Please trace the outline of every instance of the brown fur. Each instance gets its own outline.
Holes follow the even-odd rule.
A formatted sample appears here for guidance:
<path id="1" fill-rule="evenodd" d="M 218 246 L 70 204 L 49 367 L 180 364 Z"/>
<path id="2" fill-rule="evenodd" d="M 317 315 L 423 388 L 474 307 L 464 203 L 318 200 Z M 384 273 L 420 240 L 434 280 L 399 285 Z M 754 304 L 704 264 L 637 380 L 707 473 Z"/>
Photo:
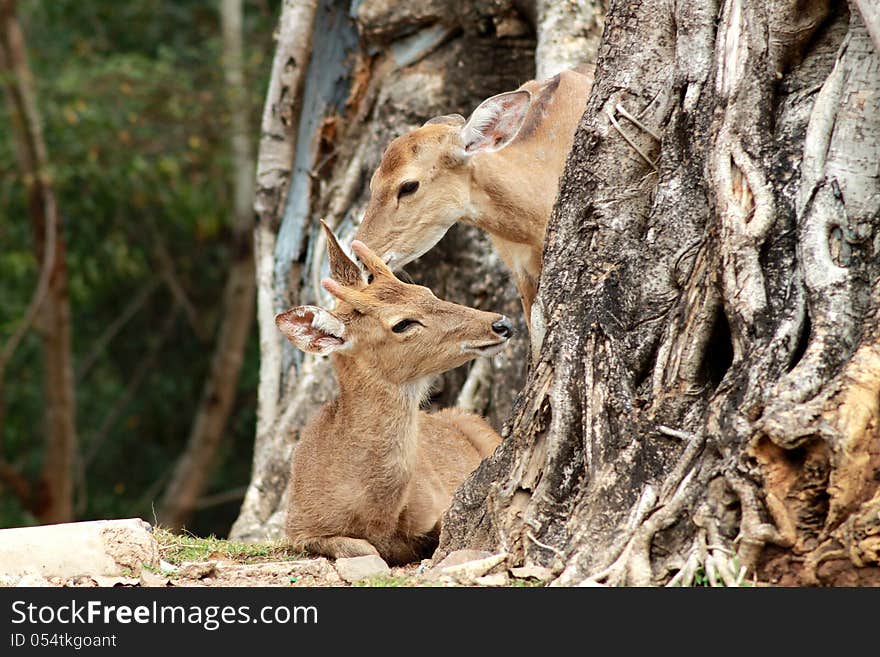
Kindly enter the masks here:
<path id="1" fill-rule="evenodd" d="M 323 406 L 305 427 L 293 457 L 286 533 L 293 547 L 334 558 L 378 554 L 393 565 L 428 557 L 437 544 L 441 517 L 459 484 L 500 442 L 500 436 L 480 417 L 451 408 L 430 415 L 419 408 L 433 375 L 470 361 L 476 354 L 462 351 L 465 344 L 484 345 L 496 350 L 505 342 L 491 327 L 502 317 L 439 300 L 426 288 L 402 283 L 373 255 L 357 242 L 353 245 L 374 277 L 372 282 L 343 287 L 325 279 L 324 286 L 340 300 L 333 316 L 344 324 L 346 346 L 331 354 L 340 389 L 339 397 Z M 287 312 L 275 319 L 290 338 L 307 344 L 308 337 L 297 336 Z M 390 329 L 403 318 L 422 323 L 400 334 Z M 345 264 L 334 250 L 339 246 L 331 239 L 331 261 Z M 352 272 L 334 271 L 334 278 L 350 278 Z"/>
<path id="2" fill-rule="evenodd" d="M 583 113 L 592 83 L 592 72 L 588 66 L 572 71 L 565 71 L 546 81 L 529 81 L 518 89 L 530 92 L 530 103 L 516 136 L 506 147 L 494 151 L 478 152 L 469 158 L 464 157 L 459 125 L 454 122 L 432 122 L 392 141 L 371 181 L 372 196 L 356 237 L 385 257 L 396 254 L 391 266 L 400 267 L 430 249 L 456 220 L 471 223 L 489 233 L 501 257 L 513 272 L 528 321 L 541 271 L 541 259 L 546 226 L 557 194 L 559 182 L 577 125 Z M 397 192 L 401 182 L 419 180 L 420 186 L 415 194 L 398 199 Z M 414 142 L 423 146 L 416 153 L 412 148 Z"/>

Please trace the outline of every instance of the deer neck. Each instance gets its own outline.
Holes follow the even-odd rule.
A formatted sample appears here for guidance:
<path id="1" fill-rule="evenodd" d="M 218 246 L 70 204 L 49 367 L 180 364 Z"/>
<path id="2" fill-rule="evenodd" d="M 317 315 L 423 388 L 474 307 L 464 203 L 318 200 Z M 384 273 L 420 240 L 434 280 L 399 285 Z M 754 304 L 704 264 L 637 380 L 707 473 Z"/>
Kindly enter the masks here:
<path id="1" fill-rule="evenodd" d="M 541 249 L 547 222 L 556 195 L 546 193 L 545 173 L 533 164 L 523 172 L 512 162 L 519 154 L 509 153 L 513 146 L 502 151 L 475 155 L 471 172 L 471 210 L 467 221 L 502 241 Z"/>
<path id="2" fill-rule="evenodd" d="M 420 426 L 420 404 L 429 387 L 427 379 L 404 385 L 390 383 L 370 368 L 349 357 L 334 355 L 336 370 L 340 391 L 336 407 L 337 426 L 342 434 L 333 440 L 347 439 L 354 463 L 359 460 L 370 469 L 365 474 L 371 481 L 371 489 L 381 496 L 395 496 L 408 485 L 418 458 L 418 442 Z"/>

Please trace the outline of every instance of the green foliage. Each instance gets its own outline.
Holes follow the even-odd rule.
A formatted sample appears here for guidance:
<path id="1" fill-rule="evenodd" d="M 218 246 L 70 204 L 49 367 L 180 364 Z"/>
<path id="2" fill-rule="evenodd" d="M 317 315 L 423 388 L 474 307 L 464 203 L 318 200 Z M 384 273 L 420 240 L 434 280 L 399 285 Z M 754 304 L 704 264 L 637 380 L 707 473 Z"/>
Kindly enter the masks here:
<path id="1" fill-rule="evenodd" d="M 727 587 L 728 585 L 718 573 L 714 573 L 714 582 L 705 565 L 701 565 L 694 573 L 692 586 L 697 587 Z M 756 583 L 745 580 L 745 573 L 740 563 L 739 558 L 735 555 L 731 555 L 727 560 L 726 566 L 729 571 L 733 573 L 736 581 L 731 584 L 731 586 L 746 587 L 753 587 Z"/>
<path id="2" fill-rule="evenodd" d="M 93 367 L 76 375 L 77 419 L 84 474 L 78 497 L 80 519 L 139 515 L 147 518 L 188 435 L 210 357 L 225 279 L 231 257 L 232 167 L 228 141 L 230 119 L 225 100 L 218 4 L 201 0 L 134 0 L 54 0 L 19 4 L 66 244 L 73 326 L 74 360 L 78 368 L 91 357 L 103 334 L 133 298 L 154 282 L 160 271 L 159 249 L 163 244 L 174 264 L 175 274 L 209 336 L 201 339 L 175 304 L 168 286 L 160 283 L 119 333 L 96 355 Z M 5 106 L 0 104 L 0 315 L 0 344 L 9 337 L 23 314 L 39 276 L 23 184 Z M 32 481 L 38 480 L 43 447 L 42 368 L 38 335 L 29 334 L 7 368 L 2 454 Z M 252 335 L 230 424 L 210 492 L 244 486 L 249 478 L 254 425 L 258 348 Z M 271 35 L 280 3 L 276 0 L 245 1 L 245 46 L 254 148 L 273 47 Z M 203 533 L 225 533 L 239 506 L 237 501 L 201 512 L 191 529 Z M 1 488 L 0 527 L 29 523 L 34 519 Z M 142 384 L 124 405 L 126 391 L 143 369 Z M 153 365 L 144 362 L 155 346 Z"/>
<path id="3" fill-rule="evenodd" d="M 709 577 L 704 568 L 700 567 L 695 573 L 693 582 L 694 586 L 699 587 L 706 587 L 710 586 L 710 582 Z"/>

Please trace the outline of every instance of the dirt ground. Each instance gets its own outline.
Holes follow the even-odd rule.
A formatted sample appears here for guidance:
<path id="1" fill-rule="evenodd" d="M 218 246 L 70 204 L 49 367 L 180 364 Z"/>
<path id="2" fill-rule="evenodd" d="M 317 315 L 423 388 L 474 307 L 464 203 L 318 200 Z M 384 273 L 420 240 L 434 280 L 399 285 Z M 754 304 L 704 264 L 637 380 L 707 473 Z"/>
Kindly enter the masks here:
<path id="1" fill-rule="evenodd" d="M 470 550 L 460 550 L 449 555 L 437 565 L 428 560 L 390 569 L 378 556 L 333 560 L 292 551 L 282 542 L 253 544 L 172 532 L 160 527 L 152 527 L 140 520 L 119 520 L 95 528 L 86 523 L 54 526 L 49 537 L 45 528 L 35 528 L 33 532 L 15 530 L 14 536 L 6 536 L 6 551 L 15 558 L 9 562 L 11 570 L 5 574 L 0 563 L 0 586 L 51 587 L 335 587 L 358 586 L 387 587 L 437 586 L 539 586 L 553 578 L 547 569 L 507 567 L 506 555 Z M 44 550 L 40 542 L 52 539 L 53 544 L 63 543 L 75 551 L 78 540 L 82 550 L 73 555 L 65 551 Z M 97 535 L 104 541 L 102 549 L 96 549 Z M 28 539 L 37 547 L 28 552 Z M 29 567 L 28 554 L 35 559 Z"/>
<path id="2" fill-rule="evenodd" d="M 344 587 L 353 585 L 341 578 L 331 562 L 321 557 L 297 560 L 269 561 L 258 563 L 242 563 L 225 559 L 186 563 L 171 570 L 143 570 L 139 576 L 125 575 L 116 577 L 82 576 L 68 578 L 48 577 L 44 581 L 26 580 L 20 584 L 65 587 L 272 587 Z M 360 586 L 418 586 L 427 584 L 417 575 L 421 565 L 414 564 L 403 567 L 391 568 L 391 575 L 369 578 L 356 583 Z"/>

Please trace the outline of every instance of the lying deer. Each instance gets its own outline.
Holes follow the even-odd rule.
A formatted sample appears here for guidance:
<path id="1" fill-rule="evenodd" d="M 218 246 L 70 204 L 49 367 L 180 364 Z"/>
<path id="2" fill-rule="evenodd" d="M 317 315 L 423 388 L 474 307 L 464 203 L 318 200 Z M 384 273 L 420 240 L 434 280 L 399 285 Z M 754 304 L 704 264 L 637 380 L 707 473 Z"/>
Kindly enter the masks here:
<path id="1" fill-rule="evenodd" d="M 333 312 L 313 306 L 299 306 L 276 316 L 276 325 L 299 349 L 316 354 L 331 354 L 339 386 L 339 397 L 323 405 L 305 428 L 293 456 L 287 531 L 292 547 L 334 558 L 377 554 L 393 565 L 428 557 L 438 542 L 440 520 L 458 486 L 501 441 L 497 433 L 479 416 L 451 408 L 432 414 L 419 410 L 433 376 L 480 356 L 491 356 L 502 349 L 513 331 L 508 318 L 437 299 L 428 288 L 400 282 L 386 265 L 359 240 L 351 246 L 370 274 L 364 281 L 358 266 L 346 255 L 326 225 L 332 278 L 322 280 L 322 286 L 339 301 Z"/>
<path id="2" fill-rule="evenodd" d="M 545 231 L 558 190 L 559 181 L 592 85 L 592 68 L 587 66 L 580 72 L 572 70 L 563 72 L 544 82 L 530 81 L 513 91 L 493 96 L 479 105 L 467 121 L 458 114 L 433 118 L 423 126 L 391 142 L 370 182 L 371 197 L 356 238 L 373 248 L 392 269 L 400 268 L 432 248 L 453 224 L 461 220 L 488 232 L 501 258 L 513 272 L 528 323 L 540 276 Z"/>

